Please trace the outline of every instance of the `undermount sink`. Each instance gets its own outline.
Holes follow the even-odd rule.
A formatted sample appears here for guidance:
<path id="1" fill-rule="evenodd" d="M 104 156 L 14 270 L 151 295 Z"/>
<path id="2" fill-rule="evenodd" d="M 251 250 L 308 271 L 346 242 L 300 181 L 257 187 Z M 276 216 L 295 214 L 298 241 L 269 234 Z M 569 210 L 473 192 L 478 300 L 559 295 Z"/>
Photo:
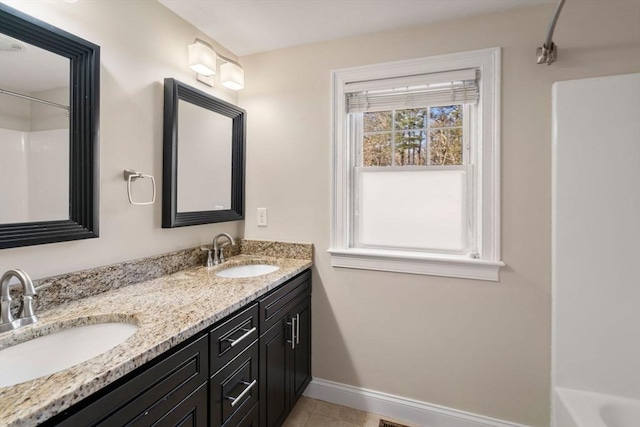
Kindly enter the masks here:
<path id="1" fill-rule="evenodd" d="M 118 322 L 111 322 L 71 327 L 46 335 L 40 336 L 4 349 L 0 350 L 0 387 L 6 387 L 56 373 L 93 358 L 111 349 L 124 341 L 134 334 L 138 327 L 133 324 Z"/>
<path id="2" fill-rule="evenodd" d="M 249 265 L 245 265 L 237 266 L 226 268 L 215 273 L 217 276 L 225 278 L 243 278 L 254 277 L 271 273 L 279 269 L 279 267 L 277 266 L 266 264 L 253 264 Z"/>

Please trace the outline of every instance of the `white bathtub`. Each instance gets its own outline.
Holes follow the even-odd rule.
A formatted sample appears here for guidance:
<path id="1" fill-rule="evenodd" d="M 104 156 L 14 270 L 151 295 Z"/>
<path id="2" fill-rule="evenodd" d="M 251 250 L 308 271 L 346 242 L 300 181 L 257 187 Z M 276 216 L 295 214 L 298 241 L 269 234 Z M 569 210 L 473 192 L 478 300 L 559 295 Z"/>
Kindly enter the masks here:
<path id="1" fill-rule="evenodd" d="M 556 388 L 555 409 L 555 427 L 640 427 L 640 400 L 564 388 Z"/>

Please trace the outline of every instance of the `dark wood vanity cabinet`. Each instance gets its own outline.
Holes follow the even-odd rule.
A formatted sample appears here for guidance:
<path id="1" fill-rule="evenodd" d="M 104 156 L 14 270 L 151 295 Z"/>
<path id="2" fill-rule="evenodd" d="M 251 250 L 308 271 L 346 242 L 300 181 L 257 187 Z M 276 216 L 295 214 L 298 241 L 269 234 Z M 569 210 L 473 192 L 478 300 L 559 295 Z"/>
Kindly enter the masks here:
<path id="1" fill-rule="evenodd" d="M 111 386 L 106 392 L 100 392 L 52 419 L 45 424 L 64 427 L 97 426 L 203 426 L 207 426 L 208 336 L 199 333 L 196 338 L 163 356 L 161 360 L 152 361 L 150 366 L 145 365 Z"/>
<path id="2" fill-rule="evenodd" d="M 88 426 L 113 427 L 127 426 L 234 427 L 274 427 L 282 424 L 311 379 L 311 273 L 307 270 L 277 288 L 257 301 L 251 303 L 193 337 L 43 424 L 47 426 L 78 427 Z"/>
<path id="3" fill-rule="evenodd" d="M 241 425 L 257 406 L 259 398 L 258 375 L 259 364 L 258 343 L 258 304 L 253 303 L 225 321 L 216 325 L 210 334 L 210 368 L 209 393 L 210 427 L 233 427 Z"/>
<path id="4" fill-rule="evenodd" d="M 311 377 L 311 288 L 310 273 L 306 272 L 289 282 L 260 301 L 261 336 L 259 341 L 260 349 L 260 414 L 262 427 L 276 427 L 281 426 L 310 381 Z"/>

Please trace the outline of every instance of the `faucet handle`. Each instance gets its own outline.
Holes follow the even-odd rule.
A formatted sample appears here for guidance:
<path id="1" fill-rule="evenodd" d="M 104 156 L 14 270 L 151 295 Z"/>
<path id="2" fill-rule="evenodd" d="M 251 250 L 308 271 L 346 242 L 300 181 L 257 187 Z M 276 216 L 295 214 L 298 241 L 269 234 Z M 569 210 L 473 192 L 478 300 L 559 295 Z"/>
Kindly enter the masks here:
<path id="1" fill-rule="evenodd" d="M 207 251 L 207 259 L 205 263 L 205 266 L 208 267 L 212 267 L 214 266 L 214 262 L 212 258 L 212 250 L 207 247 L 201 247 L 200 249 L 203 251 Z"/>
<path id="2" fill-rule="evenodd" d="M 224 248 L 230 245 L 230 243 L 229 242 L 225 242 L 219 246 L 219 255 L 218 253 L 219 258 L 219 262 L 221 263 L 225 262 L 224 252 Z"/>

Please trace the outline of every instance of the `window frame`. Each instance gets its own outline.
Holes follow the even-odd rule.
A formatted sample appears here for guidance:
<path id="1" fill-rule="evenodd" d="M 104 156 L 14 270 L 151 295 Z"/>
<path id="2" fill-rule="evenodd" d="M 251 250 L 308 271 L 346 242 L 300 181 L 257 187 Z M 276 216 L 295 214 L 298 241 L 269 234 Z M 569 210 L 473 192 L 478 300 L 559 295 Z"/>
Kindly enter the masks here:
<path id="1" fill-rule="evenodd" d="M 332 83 L 332 220 L 330 250 L 332 266 L 338 267 L 498 281 L 500 267 L 505 266 L 500 257 L 500 150 L 501 52 L 499 47 L 335 70 L 331 72 Z M 478 113 L 477 121 L 470 123 L 471 131 L 478 135 L 477 152 L 470 155 L 477 156 L 477 176 L 480 182 L 473 194 L 478 222 L 476 226 L 478 254 L 466 255 L 405 250 L 355 247 L 351 245 L 353 234 L 353 204 L 356 199 L 354 156 L 358 156 L 357 145 L 349 142 L 344 86 L 348 83 L 475 68 L 480 71 Z"/>

